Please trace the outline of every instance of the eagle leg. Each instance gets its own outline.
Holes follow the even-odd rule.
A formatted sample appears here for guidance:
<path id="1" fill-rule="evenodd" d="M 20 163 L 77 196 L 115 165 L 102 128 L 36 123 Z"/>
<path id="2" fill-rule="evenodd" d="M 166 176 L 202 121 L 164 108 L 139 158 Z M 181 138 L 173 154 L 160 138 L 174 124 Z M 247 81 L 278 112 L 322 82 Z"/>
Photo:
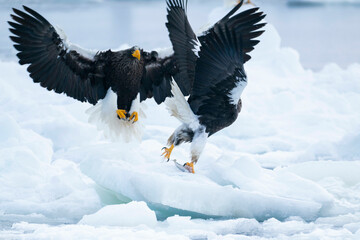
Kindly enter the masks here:
<path id="1" fill-rule="evenodd" d="M 194 162 L 190 162 L 189 164 L 188 162 L 183 165 L 185 169 L 186 168 L 189 172 L 194 174 L 195 173 L 194 168 Z"/>
<path id="2" fill-rule="evenodd" d="M 138 113 L 137 112 L 133 112 L 129 118 L 131 120 L 133 120 L 133 123 L 138 121 Z"/>
<path id="3" fill-rule="evenodd" d="M 126 119 L 126 112 L 127 114 L 126 110 L 121 109 L 117 109 L 119 110 L 116 110 L 116 112 L 119 118 L 122 119 Z"/>
<path id="4" fill-rule="evenodd" d="M 174 144 L 172 144 L 169 148 L 163 147 L 162 150 L 164 151 L 161 156 L 165 156 L 163 157 L 166 158 L 168 162 L 170 160 L 170 156 L 172 151 L 174 147 Z"/>

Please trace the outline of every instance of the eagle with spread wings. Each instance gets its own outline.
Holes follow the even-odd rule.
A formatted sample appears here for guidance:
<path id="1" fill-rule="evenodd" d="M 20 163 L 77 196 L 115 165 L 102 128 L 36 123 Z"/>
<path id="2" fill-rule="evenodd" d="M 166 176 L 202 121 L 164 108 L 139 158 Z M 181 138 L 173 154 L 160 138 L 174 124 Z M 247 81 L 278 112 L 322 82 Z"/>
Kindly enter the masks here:
<path id="1" fill-rule="evenodd" d="M 11 27 L 10 32 L 15 35 L 10 37 L 14 44 L 21 65 L 28 64 L 27 70 L 34 82 L 49 90 L 64 94 L 82 102 L 88 102 L 95 105 L 111 91 L 117 95 L 117 112 L 118 118 L 134 122 L 138 121 L 138 111 L 131 109 L 136 101 L 143 101 L 148 98 L 153 98 L 159 104 L 163 102 L 167 96 L 171 96 L 171 87 L 170 82 L 175 79 L 185 95 L 189 93 L 191 83 L 181 81 L 188 79 L 186 70 L 190 61 L 175 61 L 175 56 L 182 58 L 185 53 L 181 49 L 162 58 L 158 57 L 158 52 L 154 51 L 148 52 L 136 46 L 119 51 L 108 50 L 104 51 L 94 51 L 86 50 L 68 41 L 66 36 L 61 29 L 55 27 L 41 15 L 27 6 L 23 6 L 23 10 L 13 9 L 12 20 L 8 22 Z"/>
<path id="2" fill-rule="evenodd" d="M 175 80 L 172 84 L 172 91 L 173 97 L 167 98 L 165 102 L 171 114 L 183 122 L 168 139 L 168 147 L 163 148 L 163 156 L 169 160 L 174 147 L 184 142 L 191 142 L 191 161 L 184 164 L 184 170 L 194 173 L 194 165 L 198 160 L 204 148 L 207 138 L 235 122 L 242 107 L 241 95 L 247 84 L 247 77 L 243 65 L 251 58 L 249 54 L 259 42 L 256 38 L 262 34 L 265 23 L 260 23 L 266 15 L 257 8 L 251 8 L 239 13 L 235 13 L 243 5 L 243 0 L 238 3 L 229 13 L 198 37 L 194 34 L 187 18 L 185 0 L 168 0 L 168 31 L 176 54 L 176 49 L 189 49 L 193 46 L 197 46 L 196 57 L 181 56 L 182 60 L 190 62 L 189 67 L 183 70 L 188 73 L 182 75 L 188 79 L 181 79 L 191 84 L 189 96 L 187 100 Z"/>

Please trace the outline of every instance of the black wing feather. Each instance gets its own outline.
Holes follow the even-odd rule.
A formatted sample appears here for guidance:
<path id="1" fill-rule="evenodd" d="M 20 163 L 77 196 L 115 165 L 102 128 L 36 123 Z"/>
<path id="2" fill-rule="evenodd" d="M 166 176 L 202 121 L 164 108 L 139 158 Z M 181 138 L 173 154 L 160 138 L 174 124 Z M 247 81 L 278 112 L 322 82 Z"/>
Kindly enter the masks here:
<path id="1" fill-rule="evenodd" d="M 266 24 L 257 24 L 266 16 L 261 12 L 257 12 L 258 8 L 253 8 L 237 14 L 230 18 L 231 14 L 228 14 L 205 33 L 203 36 L 199 37 L 199 41 L 201 42 L 200 57 L 197 62 L 195 80 L 191 95 L 204 95 L 210 89 L 233 74 L 237 68 L 241 68 L 246 61 L 250 59 L 249 52 L 253 50 L 255 45 L 259 43 L 259 40 L 253 40 L 264 32 L 262 31 L 256 31 Z M 234 9 L 238 9 L 241 5 L 241 1 L 230 13 L 235 13 Z"/>
<path id="2" fill-rule="evenodd" d="M 195 67 L 197 58 L 198 58 L 194 51 L 196 50 L 196 45 L 198 45 L 198 40 L 189 23 L 186 12 L 187 4 L 187 0 L 167 0 L 167 11 L 168 13 L 166 26 L 169 32 L 169 37 L 172 43 L 174 52 L 174 56 L 177 68 L 179 72 L 174 78 L 184 95 L 189 95 L 191 91 L 195 75 Z"/>
<path id="3" fill-rule="evenodd" d="M 262 34 L 264 31 L 257 31 L 265 25 L 258 23 L 266 16 L 261 12 L 257 12 L 258 9 L 251 9 L 237 14 L 231 17 L 239 7 L 238 5 L 228 14 L 200 37 L 201 48 L 199 53 L 200 57 L 197 61 L 195 75 L 194 86 L 188 101 L 193 112 L 198 115 L 201 123 L 205 125 L 210 135 L 223 128 L 230 125 L 237 117 L 238 112 L 241 106 L 241 102 L 237 103 L 232 102 L 230 95 L 230 91 L 235 88 L 240 81 L 247 82 L 246 75 L 243 66 L 244 63 L 250 59 L 249 53 L 259 41 L 254 39 Z"/>
<path id="4" fill-rule="evenodd" d="M 13 9 L 15 14 L 10 15 L 15 22 L 9 21 L 10 28 L 10 32 L 16 36 L 9 36 L 14 43 L 15 49 L 19 50 L 18 56 L 20 64 L 30 64 L 27 69 L 34 82 L 39 82 L 41 86 L 49 90 L 53 90 L 57 93 L 63 93 L 82 102 L 86 101 L 92 104 L 96 104 L 98 100 L 105 97 L 108 87 L 105 81 L 104 67 L 106 60 L 106 53 L 100 52 L 95 55 L 94 59 L 90 59 L 73 50 L 67 49 L 63 41 L 55 29 L 45 18 L 35 11 L 23 5 L 25 12 L 17 9 Z"/>
<path id="5" fill-rule="evenodd" d="M 171 82 L 173 78 L 176 81 L 182 92 L 186 96 L 190 94 L 193 84 L 195 73 L 195 68 L 197 57 L 194 51 L 198 41 L 187 19 L 186 11 L 187 1 L 181 0 L 167 0 L 167 16 L 168 22 L 166 23 L 169 33 L 169 37 L 173 46 L 174 54 L 164 58 L 159 58 L 150 55 L 146 65 L 146 70 L 142 82 L 140 93 L 140 97 L 141 101 L 153 97 L 158 104 L 162 103 L 166 97 L 172 96 L 171 91 Z"/>
<path id="6" fill-rule="evenodd" d="M 230 30 L 235 31 L 235 36 L 241 36 L 242 58 L 244 64 L 251 58 L 249 54 L 259 42 L 259 41 L 253 39 L 261 35 L 264 31 L 255 31 L 262 28 L 267 24 L 263 23 L 258 23 L 264 19 L 266 15 L 257 8 L 253 8 L 246 10 L 231 17 L 242 5 L 244 1 L 241 1 L 225 16 L 214 25 L 213 27 L 206 31 L 200 36 L 198 38 L 202 46 L 213 34 L 212 32 L 219 35 L 223 34 L 222 32 L 225 26 Z M 240 46 L 238 43 L 235 47 Z"/>
<path id="7" fill-rule="evenodd" d="M 176 68 L 175 63 L 173 56 L 162 58 L 157 58 L 157 54 L 153 51 L 150 55 L 154 55 L 150 58 L 149 58 L 145 66 L 145 72 L 142 79 L 140 93 L 140 100 L 142 101 L 153 97 L 157 104 L 160 104 L 165 101 L 166 97 L 172 96 L 171 91 L 171 85 L 172 77 L 176 75 L 178 72 Z"/>

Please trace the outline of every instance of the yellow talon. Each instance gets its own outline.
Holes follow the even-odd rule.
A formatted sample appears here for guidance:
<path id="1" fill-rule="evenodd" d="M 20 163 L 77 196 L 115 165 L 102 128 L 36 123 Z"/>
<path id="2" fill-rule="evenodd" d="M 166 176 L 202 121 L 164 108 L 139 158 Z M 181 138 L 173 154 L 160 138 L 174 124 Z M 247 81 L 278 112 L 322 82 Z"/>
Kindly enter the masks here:
<path id="1" fill-rule="evenodd" d="M 129 119 L 134 121 L 132 122 L 137 122 L 138 120 L 138 113 L 137 112 L 133 112 L 130 117 Z"/>
<path id="2" fill-rule="evenodd" d="M 174 147 L 174 144 L 173 144 L 169 147 L 171 148 L 167 148 L 165 147 L 161 150 L 165 150 L 164 151 L 161 156 L 164 156 L 165 159 L 166 157 L 168 161 L 169 161 L 171 153 Z"/>
<path id="3" fill-rule="evenodd" d="M 184 167 L 190 172 L 194 174 L 195 173 L 194 168 L 194 163 L 193 162 L 189 163 L 188 162 L 184 164 Z"/>
<path id="4" fill-rule="evenodd" d="M 117 109 L 119 110 L 116 110 L 116 112 L 118 115 L 120 119 L 125 119 L 126 117 L 126 110 L 121 109 Z"/>

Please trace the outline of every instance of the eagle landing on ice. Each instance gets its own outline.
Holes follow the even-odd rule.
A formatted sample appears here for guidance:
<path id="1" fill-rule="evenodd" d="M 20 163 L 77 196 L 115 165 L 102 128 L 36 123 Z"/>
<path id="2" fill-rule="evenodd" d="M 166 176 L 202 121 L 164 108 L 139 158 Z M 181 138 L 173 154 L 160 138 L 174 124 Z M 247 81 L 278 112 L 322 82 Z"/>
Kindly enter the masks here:
<path id="1" fill-rule="evenodd" d="M 259 23 L 266 16 L 256 8 L 252 8 L 239 13 L 235 14 L 244 2 L 240 1 L 228 14 L 200 36 L 191 40 L 200 46 L 196 59 L 190 65 L 194 67 L 187 70 L 193 74 L 186 75 L 194 78 L 186 80 L 193 84 L 187 102 L 175 81 L 172 85 L 172 92 L 173 96 L 166 99 L 165 103 L 171 114 L 181 121 L 182 123 L 168 139 L 168 147 L 163 148 L 163 156 L 169 160 L 174 147 L 184 142 L 191 142 L 191 161 L 185 164 L 183 168 L 190 172 L 194 173 L 194 165 L 198 160 L 205 146 L 207 138 L 213 134 L 232 124 L 237 118 L 242 106 L 241 95 L 247 84 L 247 78 L 244 68 L 244 63 L 250 59 L 249 54 L 260 41 L 254 39 L 261 35 L 264 31 L 259 29 L 264 27 L 266 23 Z M 167 12 L 176 11 L 182 18 L 168 24 L 178 24 L 178 29 L 182 29 L 183 37 L 177 39 L 186 39 L 191 28 L 187 19 L 184 1 L 169 0 L 171 7 Z M 173 30 L 168 28 L 171 36 Z"/>
<path id="2" fill-rule="evenodd" d="M 162 58 L 158 57 L 158 51 L 147 52 L 136 46 L 124 50 L 116 51 L 109 50 L 103 51 L 94 51 L 86 50 L 69 42 L 61 29 L 56 28 L 37 12 L 23 5 L 24 10 L 13 9 L 14 14 L 10 14 L 13 21 L 8 22 L 11 28 L 9 29 L 14 36 L 9 36 L 14 43 L 15 49 L 19 51 L 18 56 L 20 65 L 29 64 L 27 69 L 34 82 L 51 91 L 62 93 L 77 100 L 95 105 L 90 111 L 90 119 L 100 122 L 107 132 L 116 137 L 125 137 L 128 141 L 132 136 L 118 136 L 127 133 L 132 133 L 129 129 L 138 127 L 140 102 L 153 97 L 158 104 L 162 103 L 166 97 L 171 96 L 171 82 L 174 78 L 185 95 L 189 94 L 189 83 L 181 80 L 187 80 L 186 63 L 179 62 L 175 64 L 175 55 L 180 54 L 175 51 L 169 55 Z M 124 126 L 121 131 L 117 131 L 118 134 L 114 134 L 119 126 Z M 105 103 L 111 104 L 111 108 L 105 105 Z"/>

